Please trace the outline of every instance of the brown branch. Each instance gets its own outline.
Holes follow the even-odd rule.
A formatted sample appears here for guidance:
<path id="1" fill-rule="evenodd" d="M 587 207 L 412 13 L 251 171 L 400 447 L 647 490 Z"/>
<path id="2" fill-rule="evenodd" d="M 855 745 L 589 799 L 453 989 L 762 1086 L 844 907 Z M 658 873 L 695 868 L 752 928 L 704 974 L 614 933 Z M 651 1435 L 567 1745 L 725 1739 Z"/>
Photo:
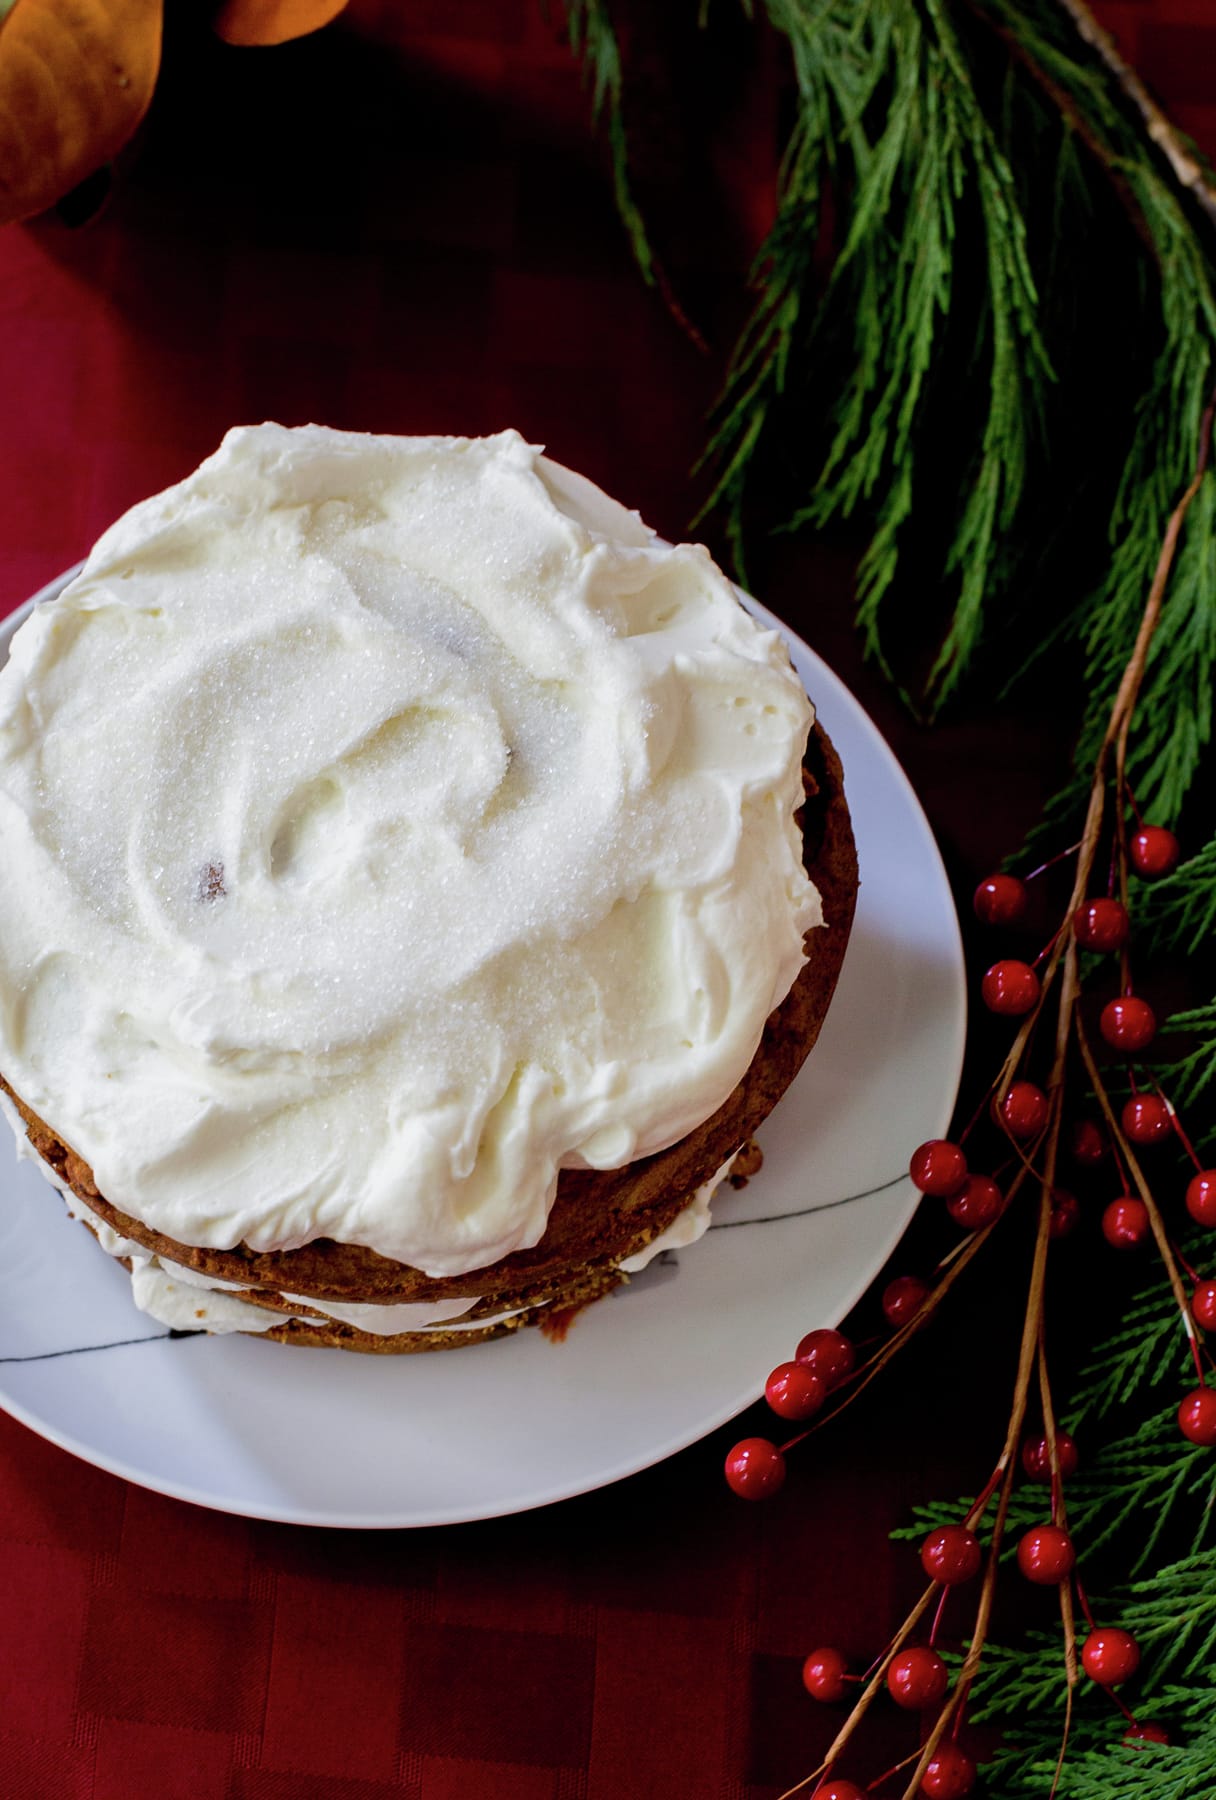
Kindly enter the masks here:
<path id="1" fill-rule="evenodd" d="M 1142 119 L 1149 137 L 1167 159 L 1176 183 L 1192 196 L 1211 222 L 1216 223 L 1216 189 L 1208 172 L 1192 152 L 1180 133 L 1150 94 L 1137 73 L 1121 56 L 1114 38 L 1100 26 L 1084 0 L 1057 0 L 1082 40 L 1093 50 Z"/>
<path id="2" fill-rule="evenodd" d="M 1216 392 L 1204 412 L 1194 476 L 1170 516 L 1132 653 L 1124 670 L 1095 763 L 1066 920 L 1070 928 L 1057 934 L 1043 979 L 1039 1003 L 1020 1028 L 994 1087 L 998 1105 L 1016 1072 L 1051 984 L 1061 975 L 1054 1050 L 1047 1091 L 1050 1108 L 1040 1182 L 1039 1215 L 1019 1357 L 1005 1442 L 997 1466 L 999 1497 L 972 1637 L 958 1678 L 923 1745 L 902 1800 L 916 1800 L 925 1771 L 945 1733 L 962 1714 L 986 1644 L 1002 1544 L 1016 1469 L 1016 1451 L 1024 1424 L 1031 1378 L 1036 1362 L 1052 1471 L 1053 1514 L 1065 1519 L 1055 1418 L 1047 1375 L 1044 1330 L 1045 1280 L 1067 1061 L 1073 1033 L 1117 1147 L 1123 1152 L 1140 1192 L 1192 1341 L 1195 1329 L 1161 1215 L 1114 1111 L 1089 1047 L 1079 1013 L 1079 957 L 1071 919 L 1088 893 L 1108 796 L 1108 766 L 1113 749 L 1117 768 L 1116 801 L 1121 802 L 1127 738 L 1184 519 L 1207 470 Z M 903 1622 L 817 1769 L 785 1792 L 779 1800 L 792 1800 L 832 1767 L 861 1723 L 895 1654 L 906 1641 L 936 1594 L 934 1583 Z M 909 1323 L 878 1353 L 832 1417 L 862 1391 L 913 1331 L 923 1326 L 997 1221 L 976 1236 Z M 1068 1580 L 1059 1584 L 1068 1690 L 1063 1741 L 1051 1792 L 1055 1793 L 1068 1740 L 1077 1670 L 1075 1625 Z M 1009 1197 L 1033 1170 L 1029 1156 L 1017 1146 L 1023 1160 Z"/>
<path id="3" fill-rule="evenodd" d="M 1106 1117 L 1108 1126 L 1132 1176 L 1134 1184 L 1148 1212 L 1151 1227 L 1189 1338 L 1195 1344 L 1195 1329 L 1190 1313 L 1188 1298 L 1162 1216 L 1142 1169 L 1116 1115 L 1106 1087 L 1096 1063 L 1082 1023 L 1078 1018 L 1076 1028 L 1082 1058 L 1094 1092 Z"/>
<path id="4" fill-rule="evenodd" d="M 817 1768 L 779 1796 L 779 1800 L 790 1800 L 828 1771 L 839 1757 L 883 1684 L 887 1668 L 937 1596 L 938 1583 L 931 1583 L 896 1634 Z"/>

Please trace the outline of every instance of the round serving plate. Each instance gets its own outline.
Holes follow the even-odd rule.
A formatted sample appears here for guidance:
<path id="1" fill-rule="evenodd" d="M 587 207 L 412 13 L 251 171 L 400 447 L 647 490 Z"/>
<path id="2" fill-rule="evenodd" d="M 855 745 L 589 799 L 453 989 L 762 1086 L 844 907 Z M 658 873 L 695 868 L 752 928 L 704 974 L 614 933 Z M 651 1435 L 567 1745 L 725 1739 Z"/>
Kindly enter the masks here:
<path id="1" fill-rule="evenodd" d="M 382 1357 L 283 1346 L 247 1337 L 172 1336 L 133 1306 L 127 1277 L 71 1219 L 39 1173 L 0 1140 L 0 1406 L 36 1432 L 87 1461 L 166 1495 L 249 1516 L 354 1529 L 419 1526 L 487 1518 L 548 1504 L 626 1477 L 703 1437 L 754 1401 L 765 1375 L 810 1328 L 839 1322 L 888 1258 L 919 1200 L 905 1173 L 911 1147 L 945 1130 L 955 1098 L 965 1030 L 964 976 L 956 914 L 933 836 L 906 777 L 867 714 L 821 660 L 762 606 L 746 601 L 759 619 L 780 632 L 842 760 L 862 873 L 856 919 L 839 985 L 816 1050 L 759 1133 L 765 1166 L 745 1189 L 716 1199 L 710 1234 L 581 1314 L 562 1344 L 532 1331 L 441 1355 Z M 29 608 L 61 591 L 72 570 L 0 625 L 0 663 Z"/>

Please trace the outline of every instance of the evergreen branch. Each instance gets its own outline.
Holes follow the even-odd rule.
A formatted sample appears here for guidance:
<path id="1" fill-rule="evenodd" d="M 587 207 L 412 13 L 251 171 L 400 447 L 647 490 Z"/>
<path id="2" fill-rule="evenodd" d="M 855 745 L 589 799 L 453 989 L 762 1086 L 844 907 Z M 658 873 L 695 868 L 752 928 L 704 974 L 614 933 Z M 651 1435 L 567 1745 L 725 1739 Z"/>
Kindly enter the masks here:
<path id="1" fill-rule="evenodd" d="M 1094 49 L 1139 113 L 1149 137 L 1168 159 L 1178 185 L 1193 196 L 1212 222 L 1216 223 L 1216 189 L 1205 166 L 1154 100 L 1136 73 L 1121 57 L 1114 39 L 1100 26 L 1083 0 L 1058 0 L 1069 15 L 1080 37 Z"/>
<path id="2" fill-rule="evenodd" d="M 1198 1040 L 1195 1046 L 1172 1063 L 1161 1069 L 1162 1078 L 1167 1081 L 1175 1105 L 1180 1109 L 1189 1109 L 1206 1096 L 1216 1076 L 1216 999 L 1205 1004 L 1173 1014 L 1170 1021 L 1171 1033 L 1194 1033 Z"/>
<path id="3" fill-rule="evenodd" d="M 1139 906 L 1141 924 L 1155 949 L 1180 949 L 1192 956 L 1210 940 L 1216 928 L 1216 838 L 1212 838 L 1170 875 L 1146 888 Z"/>
<path id="4" fill-rule="evenodd" d="M 589 73 L 592 86 L 592 122 L 599 125 L 606 116 L 614 199 L 639 271 L 648 285 L 655 285 L 658 273 L 645 224 L 635 199 L 630 178 L 628 148 L 623 109 L 623 77 L 619 45 L 607 0 L 565 0 L 566 32 L 571 48 Z"/>

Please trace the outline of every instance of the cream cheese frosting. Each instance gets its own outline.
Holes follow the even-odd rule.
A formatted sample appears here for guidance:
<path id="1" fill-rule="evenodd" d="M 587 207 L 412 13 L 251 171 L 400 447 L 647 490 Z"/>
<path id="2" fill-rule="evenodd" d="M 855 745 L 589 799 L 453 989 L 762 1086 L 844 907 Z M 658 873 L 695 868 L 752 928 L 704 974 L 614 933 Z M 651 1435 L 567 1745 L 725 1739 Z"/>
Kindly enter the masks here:
<path id="1" fill-rule="evenodd" d="M 509 431 L 489 439 L 395 438 L 267 425 L 235 430 L 190 478 L 128 512 L 99 541 L 76 582 L 21 627 L 0 680 L 0 1063 L 13 1088 L 92 1166 L 99 1190 L 156 1231 L 193 1246 L 289 1249 L 322 1236 L 369 1247 L 439 1278 L 485 1266 L 541 1238 L 561 1167 L 615 1167 L 672 1144 L 715 1111 L 739 1081 L 804 959 L 803 934 L 822 919 L 794 820 L 811 709 L 778 636 L 754 623 L 703 548 L 663 544 L 639 519 Z"/>

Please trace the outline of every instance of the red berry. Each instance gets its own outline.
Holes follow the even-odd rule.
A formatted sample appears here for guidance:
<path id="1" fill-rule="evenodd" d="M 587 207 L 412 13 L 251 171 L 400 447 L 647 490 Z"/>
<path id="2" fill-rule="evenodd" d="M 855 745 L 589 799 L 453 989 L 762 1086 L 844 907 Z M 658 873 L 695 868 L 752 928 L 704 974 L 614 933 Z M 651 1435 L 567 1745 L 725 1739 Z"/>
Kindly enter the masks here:
<path id="1" fill-rule="evenodd" d="M 1038 1002 L 1041 992 L 1039 977 L 1031 966 L 1023 961 L 1008 959 L 993 964 L 983 976 L 981 992 L 984 1005 L 995 1014 L 1016 1017 L 1031 1012 Z"/>
<path id="2" fill-rule="evenodd" d="M 995 1181 L 983 1174 L 970 1174 L 960 1192 L 946 1200 L 946 1209 L 953 1220 L 964 1229 L 975 1231 L 985 1227 L 999 1217 L 1004 1208 L 1004 1197 Z"/>
<path id="3" fill-rule="evenodd" d="M 780 1363 L 770 1374 L 765 1384 L 765 1397 L 771 1409 L 781 1418 L 792 1421 L 800 1421 L 810 1418 L 819 1410 L 827 1396 L 827 1386 L 821 1377 L 797 1361 Z"/>
<path id="4" fill-rule="evenodd" d="M 1075 1564 L 1075 1551 L 1070 1537 L 1062 1528 L 1050 1523 L 1034 1526 L 1022 1536 L 1018 1546 L 1017 1557 L 1020 1572 L 1029 1580 L 1037 1584 L 1052 1585 L 1064 1580 L 1072 1571 Z"/>
<path id="5" fill-rule="evenodd" d="M 1135 995 L 1126 995 L 1112 1000 L 1103 1008 L 1099 1021 L 1101 1036 L 1113 1048 L 1129 1055 L 1144 1050 L 1155 1036 L 1157 1025 L 1155 1014 L 1147 1002 Z"/>
<path id="6" fill-rule="evenodd" d="M 920 1145 L 911 1158 L 909 1172 L 914 1185 L 923 1193 L 937 1197 L 947 1197 L 958 1191 L 967 1177 L 968 1170 L 965 1155 L 959 1146 L 947 1140 L 933 1139 Z"/>
<path id="7" fill-rule="evenodd" d="M 951 1740 L 943 1739 L 926 1767 L 921 1783 L 921 1793 L 929 1800 L 962 1800 L 970 1791 L 974 1783 L 976 1771 L 974 1761 Z"/>
<path id="8" fill-rule="evenodd" d="M 1145 877 L 1158 877 L 1170 874 L 1180 861 L 1181 848 L 1175 834 L 1164 827 L 1145 826 L 1135 833 L 1129 842 L 1129 858 L 1136 872 Z"/>
<path id="9" fill-rule="evenodd" d="M 903 1650 L 894 1657 L 888 1667 L 886 1679 L 890 1694 L 897 1704 L 908 1710 L 922 1710 L 936 1705 L 945 1695 L 948 1685 L 947 1667 L 940 1655 L 927 1646 L 915 1646 Z"/>
<path id="10" fill-rule="evenodd" d="M 833 1777 L 820 1784 L 814 1791 L 811 1800 L 872 1800 L 872 1796 L 853 1782 Z"/>
<path id="11" fill-rule="evenodd" d="M 1149 1742 L 1168 1746 L 1171 1740 L 1165 1728 L 1154 1722 L 1133 1723 L 1125 1733 L 1122 1741 L 1126 1745 L 1138 1742 Z"/>
<path id="12" fill-rule="evenodd" d="M 1148 1239 L 1151 1229 L 1148 1210 L 1143 1201 L 1134 1196 L 1121 1196 L 1107 1205 L 1102 1216 L 1102 1232 L 1108 1243 L 1118 1249 L 1133 1249 L 1142 1246 Z"/>
<path id="13" fill-rule="evenodd" d="M 1191 1311 L 1196 1323 L 1206 1330 L 1216 1330 L 1216 1280 L 1209 1279 L 1198 1282 L 1194 1289 L 1191 1302 Z"/>
<path id="14" fill-rule="evenodd" d="M 766 1498 L 779 1490 L 785 1480 L 786 1466 L 782 1454 L 771 1441 L 756 1436 L 736 1443 L 725 1459 L 725 1472 L 727 1483 L 736 1494 L 746 1499 L 755 1500 Z"/>
<path id="15" fill-rule="evenodd" d="M 1216 1226 L 1216 1170 L 1203 1170 L 1192 1178 L 1186 1191 L 1186 1206 L 1193 1219 L 1206 1226 Z"/>
<path id="16" fill-rule="evenodd" d="M 929 1534 L 921 1546 L 921 1561 L 926 1574 L 933 1580 L 946 1585 L 955 1585 L 972 1578 L 979 1570 L 982 1558 L 981 1546 L 977 1537 L 967 1527 L 959 1525 L 946 1525 Z"/>
<path id="17" fill-rule="evenodd" d="M 1093 1166 L 1101 1162 L 1106 1152 L 1106 1140 L 1098 1124 L 1091 1119 L 1082 1118 L 1075 1121 L 1070 1134 L 1069 1149 L 1074 1160 L 1085 1166 Z"/>
<path id="18" fill-rule="evenodd" d="M 840 1650 L 833 1647 L 822 1647 L 809 1654 L 804 1662 L 802 1672 L 803 1685 L 812 1697 L 824 1703 L 836 1703 L 843 1699 L 847 1690 L 847 1662 Z"/>
<path id="19" fill-rule="evenodd" d="M 1134 1095 L 1124 1104 L 1121 1115 L 1122 1126 L 1125 1134 L 1131 1142 L 1141 1147 L 1145 1147 L 1162 1142 L 1172 1134 L 1173 1124 L 1169 1108 L 1162 1096 L 1152 1093 Z"/>
<path id="20" fill-rule="evenodd" d="M 1080 1205 L 1075 1195 L 1065 1190 L 1053 1190 L 1051 1201 L 1051 1209 L 1048 1230 L 1050 1239 L 1059 1239 L 1070 1235 L 1075 1229 L 1080 1219 Z"/>
<path id="21" fill-rule="evenodd" d="M 1074 935 L 1078 945 L 1087 950 L 1104 953 L 1120 949 L 1127 941 L 1130 930 L 1130 923 L 1126 909 L 1120 902 L 1111 898 L 1098 898 L 1085 901 L 1075 912 L 1073 918 Z"/>
<path id="22" fill-rule="evenodd" d="M 1047 1124 L 1048 1104 L 1046 1094 L 1036 1085 L 1026 1080 L 1016 1080 L 1011 1085 L 998 1109 L 998 1120 L 1013 1139 L 1024 1140 L 1038 1136 Z"/>
<path id="23" fill-rule="evenodd" d="M 1204 1385 L 1191 1391 L 1184 1399 L 1178 1409 L 1178 1424 L 1183 1436 L 1194 1444 L 1207 1447 L 1216 1444 L 1216 1392 Z"/>
<path id="24" fill-rule="evenodd" d="M 927 1284 L 915 1276 L 901 1276 L 892 1281 L 885 1289 L 882 1298 L 882 1310 L 887 1322 L 895 1329 L 899 1329 L 915 1316 L 929 1292 Z"/>
<path id="25" fill-rule="evenodd" d="M 1050 1452 L 1047 1437 L 1025 1440 L 1022 1449 L 1022 1460 L 1024 1471 L 1031 1481 L 1047 1483 L 1051 1480 Z M 1068 1433 L 1056 1431 L 1056 1451 L 1061 1475 L 1065 1480 L 1075 1474 L 1080 1461 L 1075 1441 Z"/>
<path id="26" fill-rule="evenodd" d="M 1106 1686 L 1115 1686 L 1130 1678 L 1139 1666 L 1140 1656 L 1139 1646 L 1131 1634 L 1120 1628 L 1096 1628 L 1082 1647 L 1082 1661 L 1085 1671 L 1094 1681 Z"/>
<path id="27" fill-rule="evenodd" d="M 854 1346 L 842 1333 L 829 1328 L 822 1328 L 809 1333 L 800 1340 L 795 1353 L 796 1361 L 820 1379 L 830 1391 L 852 1371 L 855 1360 Z"/>
<path id="28" fill-rule="evenodd" d="M 1026 884 L 1018 878 L 1003 874 L 996 874 L 982 881 L 976 889 L 973 898 L 973 911 L 982 923 L 993 926 L 1005 926 L 1017 924 L 1025 914 L 1028 896 Z"/>

